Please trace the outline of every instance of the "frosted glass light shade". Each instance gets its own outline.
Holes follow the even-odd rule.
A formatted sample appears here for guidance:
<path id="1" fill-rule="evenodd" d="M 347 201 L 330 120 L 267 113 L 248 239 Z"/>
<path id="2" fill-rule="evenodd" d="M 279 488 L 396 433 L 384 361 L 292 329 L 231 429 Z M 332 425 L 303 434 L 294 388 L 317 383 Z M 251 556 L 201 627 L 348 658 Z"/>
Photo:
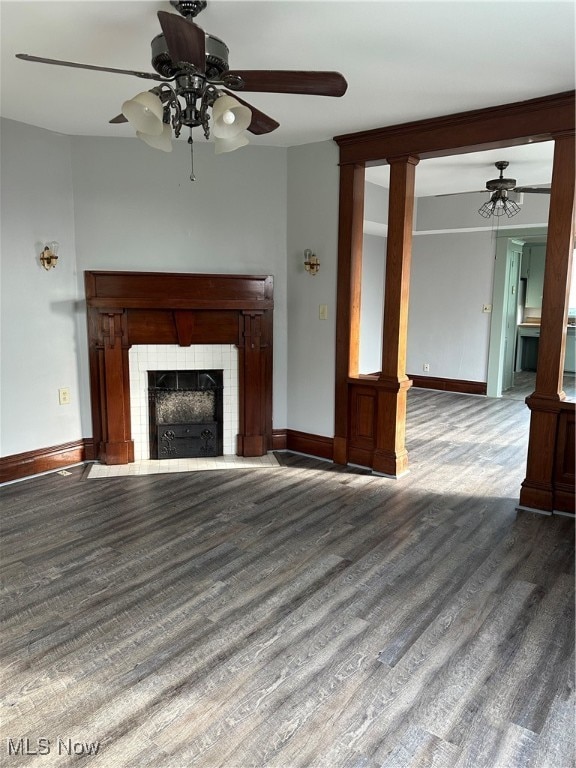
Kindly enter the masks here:
<path id="1" fill-rule="evenodd" d="M 245 134 L 241 133 L 241 134 L 228 138 L 221 138 L 215 137 L 215 154 L 220 154 L 233 151 L 250 143 Z"/>
<path id="2" fill-rule="evenodd" d="M 132 99 L 124 102 L 122 106 L 122 113 L 127 119 L 139 132 L 151 135 L 159 136 L 163 130 L 163 106 L 161 101 L 156 95 L 149 92 L 143 92 L 138 94 Z"/>
<path id="3" fill-rule="evenodd" d="M 164 124 L 162 132 L 159 136 L 147 134 L 140 131 L 135 132 L 138 138 L 139 138 L 151 147 L 159 149 L 165 152 L 172 152 L 172 144 L 171 140 L 172 134 L 170 124 Z"/>
<path id="4" fill-rule="evenodd" d="M 252 121 L 252 115 L 251 110 L 230 96 L 225 95 L 219 97 L 214 103 L 212 111 L 213 125 L 212 132 L 215 137 L 221 139 L 231 139 L 246 130 Z"/>

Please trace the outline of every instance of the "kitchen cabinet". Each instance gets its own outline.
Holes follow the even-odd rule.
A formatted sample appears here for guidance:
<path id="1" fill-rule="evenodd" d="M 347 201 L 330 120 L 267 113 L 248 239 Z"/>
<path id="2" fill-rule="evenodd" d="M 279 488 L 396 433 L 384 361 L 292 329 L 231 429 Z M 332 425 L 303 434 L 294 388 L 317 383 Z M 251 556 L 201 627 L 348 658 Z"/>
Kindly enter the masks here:
<path id="1" fill-rule="evenodd" d="M 516 371 L 536 371 L 537 363 L 540 329 L 540 325 L 519 325 L 517 331 Z"/>
<path id="2" fill-rule="evenodd" d="M 517 327 L 516 371 L 536 371 L 539 341 L 540 335 L 540 326 L 535 324 L 522 324 Z M 569 326 L 567 330 L 567 335 L 564 368 L 564 373 L 576 373 L 576 326 Z"/>

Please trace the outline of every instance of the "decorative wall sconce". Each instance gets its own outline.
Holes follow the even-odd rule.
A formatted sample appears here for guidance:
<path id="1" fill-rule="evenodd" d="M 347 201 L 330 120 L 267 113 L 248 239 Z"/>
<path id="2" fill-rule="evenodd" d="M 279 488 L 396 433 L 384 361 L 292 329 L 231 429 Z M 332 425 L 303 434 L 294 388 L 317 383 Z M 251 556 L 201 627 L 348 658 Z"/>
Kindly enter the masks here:
<path id="1" fill-rule="evenodd" d="M 309 274 L 314 275 L 319 271 L 320 263 L 316 255 L 309 249 L 304 249 L 304 265 L 305 269 Z"/>
<path id="2" fill-rule="evenodd" d="M 59 243 L 56 241 L 51 241 L 45 245 L 39 257 L 43 267 L 48 271 L 56 266 L 58 259 L 58 255 Z"/>

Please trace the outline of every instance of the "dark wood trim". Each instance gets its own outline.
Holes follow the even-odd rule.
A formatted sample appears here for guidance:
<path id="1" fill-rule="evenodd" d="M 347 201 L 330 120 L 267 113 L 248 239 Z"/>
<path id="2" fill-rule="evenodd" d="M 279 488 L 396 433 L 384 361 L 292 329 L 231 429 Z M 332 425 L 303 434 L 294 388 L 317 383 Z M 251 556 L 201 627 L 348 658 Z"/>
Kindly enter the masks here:
<path id="1" fill-rule="evenodd" d="M 348 393 L 347 380 L 350 375 L 357 375 L 358 369 L 360 310 L 365 178 L 365 167 L 361 166 L 343 166 L 340 170 L 340 198 L 336 330 L 336 349 L 335 360 L 336 380 L 334 430 L 334 462 L 346 465 L 348 459 Z"/>
<path id="2" fill-rule="evenodd" d="M 0 458 L 0 483 L 8 482 L 45 472 L 57 470 L 67 466 L 84 462 L 87 458 L 86 447 L 90 444 L 90 440 L 78 440 L 71 442 L 12 455 Z"/>
<path id="3" fill-rule="evenodd" d="M 554 497 L 554 510 L 576 515 L 576 496 L 575 492 L 576 482 L 576 407 L 574 403 L 563 402 L 561 406 L 558 424 L 558 434 L 556 444 L 555 478 Z"/>
<path id="4" fill-rule="evenodd" d="M 486 395 L 487 390 L 487 386 L 486 382 L 478 382 L 474 381 L 415 375 L 410 374 L 409 377 L 413 382 L 414 387 L 467 394 L 482 395 Z"/>
<path id="5" fill-rule="evenodd" d="M 334 440 L 330 438 L 289 429 L 286 432 L 286 446 L 287 450 L 293 451 L 310 455 L 329 460 L 333 460 L 334 448 Z"/>
<path id="6" fill-rule="evenodd" d="M 337 136 L 333 139 L 340 145 L 340 163 L 377 163 L 398 155 L 415 154 L 422 158 L 450 155 L 468 151 L 511 146 L 535 141 L 550 140 L 554 134 L 575 129 L 574 90 L 539 98 L 386 127 L 357 133 Z"/>
<path id="7" fill-rule="evenodd" d="M 532 412 L 526 478 L 520 493 L 521 506 L 545 510 L 553 508 L 555 482 L 554 471 L 558 431 L 558 418 L 548 404 L 563 397 L 555 384 L 561 375 L 566 340 L 565 329 L 561 328 L 567 300 L 566 280 L 573 248 L 575 92 L 570 91 L 530 100 L 334 137 L 339 146 L 341 170 L 340 197 L 338 296 L 338 312 L 343 311 L 337 330 L 335 385 L 336 414 L 335 451 L 338 461 L 351 460 L 349 437 L 342 424 L 348 428 L 352 417 L 349 385 L 350 369 L 346 370 L 344 363 L 355 358 L 354 320 L 349 307 L 354 283 L 359 279 L 349 266 L 359 258 L 354 246 L 354 192 L 350 179 L 368 164 L 390 163 L 409 156 L 421 159 L 523 144 L 533 141 L 554 140 L 556 144 L 552 180 L 544 294 L 539 352 L 537 391 L 526 401 Z M 384 401 L 376 405 L 376 412 L 381 412 L 375 435 L 383 466 L 395 462 L 407 469 L 407 457 L 385 447 L 393 439 L 393 430 L 401 432 L 405 429 L 405 410 L 402 405 L 403 370 L 393 374 L 383 365 L 383 375 L 377 398 L 396 405 L 397 409 L 384 408 Z M 408 292 L 395 308 L 389 304 L 383 335 L 383 350 L 387 349 L 389 329 L 392 331 L 392 343 L 407 306 Z M 404 205 L 408 197 L 405 193 L 395 204 Z M 393 399 L 397 386 L 399 395 Z"/>
<path id="8" fill-rule="evenodd" d="M 415 175 L 418 158 L 410 155 L 391 159 L 385 287 L 384 292 L 384 312 L 382 332 L 382 371 L 379 377 L 376 440 L 373 462 L 374 470 L 393 477 L 407 472 L 408 456 L 405 445 L 405 433 L 407 394 L 411 382 L 406 375 L 406 361 L 410 275 L 414 208 Z"/>
<path id="9" fill-rule="evenodd" d="M 273 308 L 273 277 L 268 275 L 204 274 L 113 271 L 91 271 L 86 273 L 86 284 L 90 297 L 90 306 L 105 309 L 121 306 L 125 308 L 164 309 L 208 309 L 263 310 Z"/>
<path id="10" fill-rule="evenodd" d="M 556 467 L 570 447 L 561 439 L 561 403 L 566 399 L 562 389 L 569 293 L 568 289 L 574 248 L 574 217 L 576 186 L 576 164 L 574 134 L 556 137 L 553 166 L 543 290 L 541 324 L 535 391 L 526 401 L 530 411 L 530 436 L 525 479 L 521 485 L 520 505 L 551 511 L 558 500 Z"/>
<path id="11" fill-rule="evenodd" d="M 279 450 L 277 451 L 287 450 L 287 429 L 272 429 L 272 450 Z"/>
<path id="12" fill-rule="evenodd" d="M 575 479 L 576 402 L 539 397 L 534 393 L 526 401 L 531 411 L 531 437 L 536 433 L 529 445 L 526 477 L 522 484 L 520 495 L 520 505 L 525 508 L 539 509 L 551 512 L 558 511 L 575 514 Z"/>
<path id="13" fill-rule="evenodd" d="M 243 456 L 260 456 L 272 448 L 272 413 L 273 277 L 268 275 L 230 275 L 90 271 L 85 273 L 88 326 L 93 432 L 96 457 L 106 464 L 125 464 L 134 460 L 134 447 L 131 436 L 128 350 L 134 344 L 235 344 L 239 352 L 239 433 L 237 437 L 237 454 Z"/>

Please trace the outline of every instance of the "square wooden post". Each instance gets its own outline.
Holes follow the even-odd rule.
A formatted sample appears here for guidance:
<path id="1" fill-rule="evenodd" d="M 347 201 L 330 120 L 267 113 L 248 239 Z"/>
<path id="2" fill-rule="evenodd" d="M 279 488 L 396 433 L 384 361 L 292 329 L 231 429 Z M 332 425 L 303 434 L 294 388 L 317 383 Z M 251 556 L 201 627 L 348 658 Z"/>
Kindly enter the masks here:
<path id="1" fill-rule="evenodd" d="M 415 176 L 415 168 L 419 161 L 418 157 L 408 156 L 390 159 L 390 186 L 383 333 L 382 368 L 378 383 L 378 394 L 376 440 L 373 463 L 374 471 L 397 477 L 408 470 L 408 456 L 405 446 L 405 436 L 407 392 L 412 383 L 406 375 L 406 357 L 411 254 L 413 223 Z"/>

